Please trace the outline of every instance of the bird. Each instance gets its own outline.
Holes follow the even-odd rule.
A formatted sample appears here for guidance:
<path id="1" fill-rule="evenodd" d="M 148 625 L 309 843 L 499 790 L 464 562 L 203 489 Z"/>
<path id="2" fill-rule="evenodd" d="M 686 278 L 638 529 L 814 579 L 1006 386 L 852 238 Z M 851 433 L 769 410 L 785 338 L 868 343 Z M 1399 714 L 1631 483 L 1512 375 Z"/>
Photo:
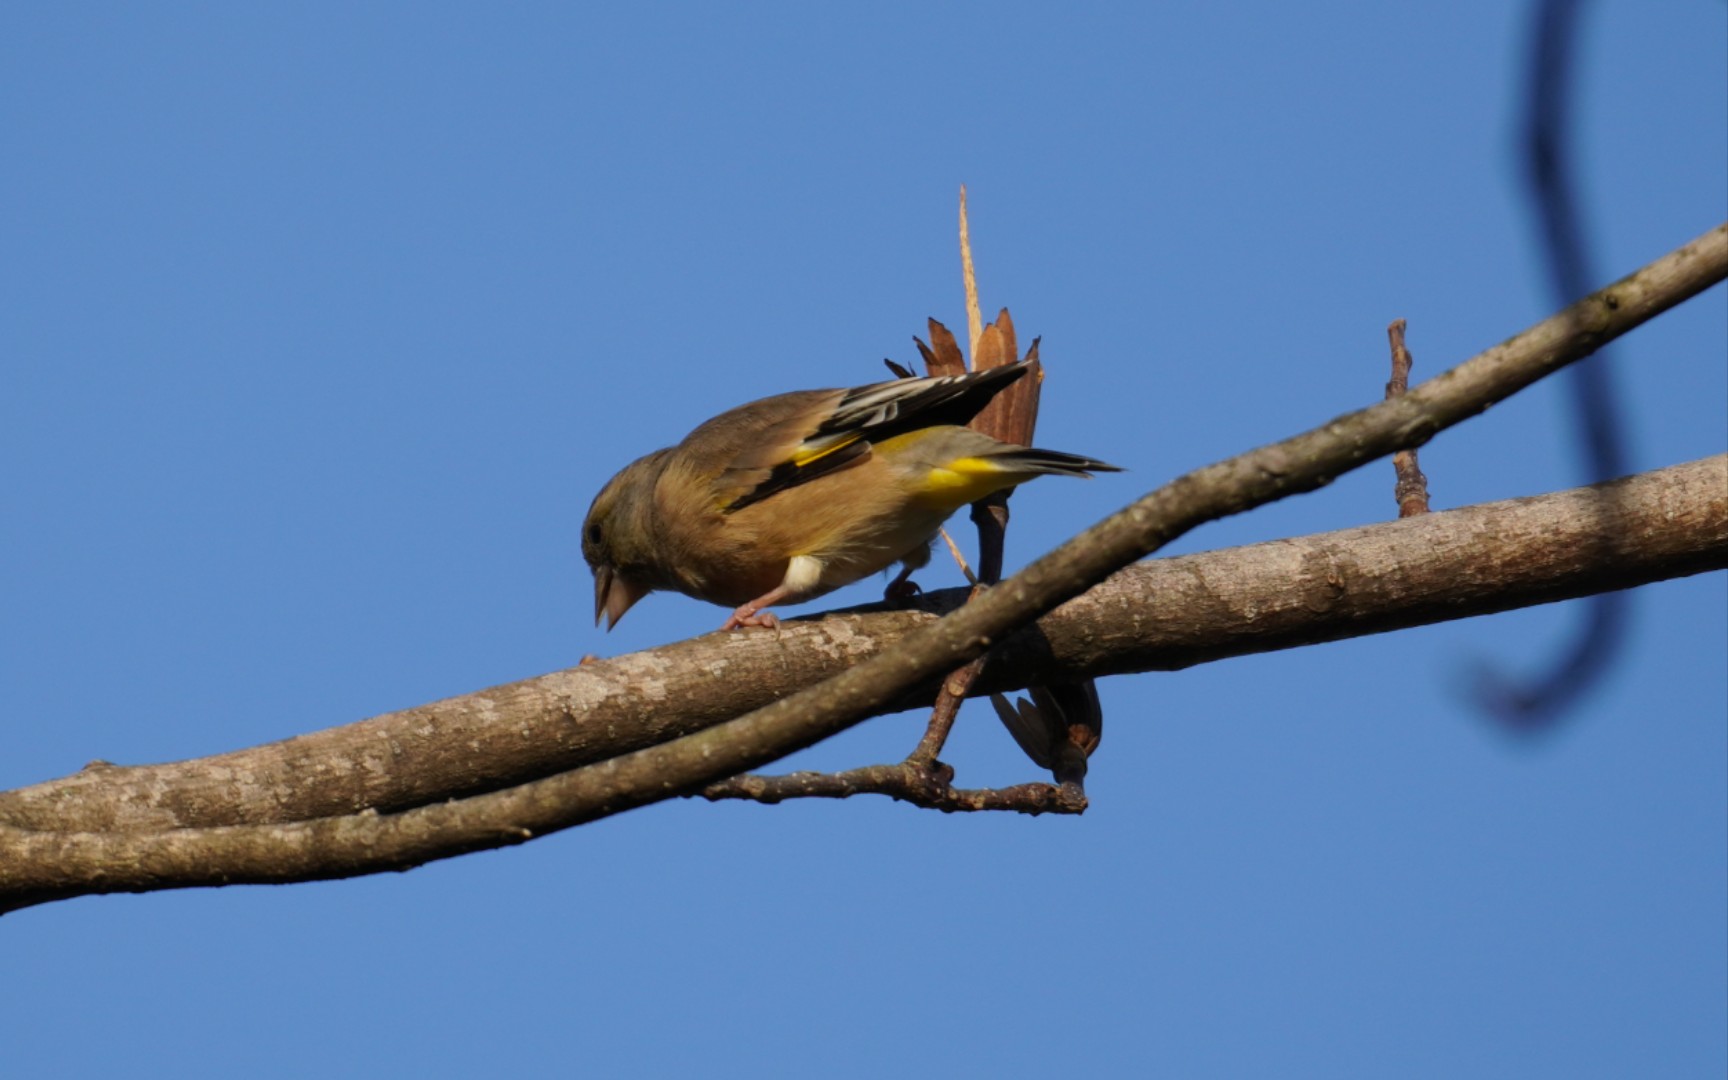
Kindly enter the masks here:
<path id="1" fill-rule="evenodd" d="M 1090 457 L 1008 444 L 964 427 L 993 397 L 1029 371 L 1023 361 L 956 375 L 898 379 L 851 388 L 798 391 L 756 400 L 706 420 L 676 445 L 647 454 L 619 471 L 595 496 L 582 527 L 581 546 L 595 581 L 595 620 L 610 629 L 646 594 L 664 589 L 733 609 L 722 630 L 779 625 L 769 606 L 805 602 L 900 563 L 904 568 L 889 588 L 917 590 L 909 575 L 928 562 L 931 544 L 944 520 L 963 506 L 1041 475 L 1089 476 L 1120 469 Z"/>

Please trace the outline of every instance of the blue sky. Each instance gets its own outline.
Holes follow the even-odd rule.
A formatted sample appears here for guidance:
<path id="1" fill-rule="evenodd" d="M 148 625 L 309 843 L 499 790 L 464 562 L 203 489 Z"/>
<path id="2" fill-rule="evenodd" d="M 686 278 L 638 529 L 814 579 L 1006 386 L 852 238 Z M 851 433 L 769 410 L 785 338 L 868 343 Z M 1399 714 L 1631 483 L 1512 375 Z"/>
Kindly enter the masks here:
<path id="1" fill-rule="evenodd" d="M 675 595 L 649 598 L 609 638 L 596 630 L 576 532 L 593 491 L 619 467 L 725 407 L 782 390 L 875 381 L 931 315 L 962 326 L 953 200 L 967 182 L 985 306 L 1008 305 L 1049 364 L 1039 442 L 1129 467 L 1086 484 L 1043 480 L 1017 496 L 1009 559 L 1018 565 L 1179 472 L 1315 425 L 1382 393 L 1387 322 L 1405 317 L 1421 377 L 1523 329 L 1550 309 L 1514 154 L 1526 5 L 912 5 L 428 5 L 36 5 L 0 15 L 0 365 L 0 561 L 0 788 L 70 773 L 94 757 L 134 764 L 237 748 L 712 630 L 725 613 Z M 937 815 L 877 800 L 788 806 L 665 804 L 517 848 L 357 882 L 82 899 L 0 919 L 0 1044 L 15 1075 L 465 1075 L 477 1072 L 875 1077 L 907 1065 L 971 1076 L 1712 1076 L 1728 1065 L 1728 589 L 1721 573 L 1639 590 L 1629 653 L 1563 732 L 1534 744 L 1507 741 L 1470 710 L 1457 683 L 1473 662 L 1537 671 L 1578 618 L 1564 605 L 1101 685 L 1109 720 L 1083 819 Z M 1728 217 L 1728 8 L 1591 4 L 1581 62 L 1580 160 L 1601 278 L 1628 272 Z M 1728 309 L 1721 287 L 1624 340 L 1618 380 L 1640 470 L 1720 453 L 1728 442 Z M 1437 439 L 1423 454 L 1437 508 L 1570 487 L 1580 480 L 1561 390 L 1544 385 Z M 1317 494 L 1196 531 L 1182 551 L 1358 525 L 1393 515 L 1391 466 L 1378 464 Z M 987 710 L 968 708 L 946 757 L 971 786 L 1037 778 Z M 797 759 L 827 769 L 899 758 L 922 727 L 915 715 L 878 719 Z"/>

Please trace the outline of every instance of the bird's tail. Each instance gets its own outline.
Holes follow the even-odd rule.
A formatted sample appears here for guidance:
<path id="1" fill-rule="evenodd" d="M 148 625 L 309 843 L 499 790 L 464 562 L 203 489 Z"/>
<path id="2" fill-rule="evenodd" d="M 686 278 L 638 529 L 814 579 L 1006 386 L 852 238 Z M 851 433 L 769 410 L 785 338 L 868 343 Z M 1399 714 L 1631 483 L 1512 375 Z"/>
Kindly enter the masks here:
<path id="1" fill-rule="evenodd" d="M 1089 478 L 1093 472 L 1121 472 L 1121 468 L 1089 457 L 1035 448 L 1006 447 L 988 457 L 992 465 L 1003 471 L 1027 476 L 1046 475 L 1063 475 Z"/>

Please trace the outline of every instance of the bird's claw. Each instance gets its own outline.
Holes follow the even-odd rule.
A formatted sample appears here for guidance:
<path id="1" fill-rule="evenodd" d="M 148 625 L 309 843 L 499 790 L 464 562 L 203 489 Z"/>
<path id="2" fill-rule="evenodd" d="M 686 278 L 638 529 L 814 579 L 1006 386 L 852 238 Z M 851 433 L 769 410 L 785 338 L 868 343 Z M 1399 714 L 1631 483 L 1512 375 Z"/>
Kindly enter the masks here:
<path id="1" fill-rule="evenodd" d="M 728 631 L 746 627 L 778 629 L 781 621 L 771 612 L 758 610 L 750 605 L 745 605 L 735 610 L 722 626 L 721 631 Z"/>
<path id="2" fill-rule="evenodd" d="M 885 589 L 884 600 L 889 601 L 905 601 L 922 594 L 923 590 L 917 583 L 908 578 L 892 581 Z"/>

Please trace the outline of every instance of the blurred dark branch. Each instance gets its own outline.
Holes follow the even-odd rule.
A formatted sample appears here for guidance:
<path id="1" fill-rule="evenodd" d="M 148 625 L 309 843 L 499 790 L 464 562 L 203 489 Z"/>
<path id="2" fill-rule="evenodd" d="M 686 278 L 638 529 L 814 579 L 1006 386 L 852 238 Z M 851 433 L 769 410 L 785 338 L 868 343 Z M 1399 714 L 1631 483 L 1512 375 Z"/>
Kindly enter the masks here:
<path id="1" fill-rule="evenodd" d="M 1525 126 L 1525 174 L 1533 211 L 1540 225 L 1553 301 L 1564 305 L 1585 294 L 1597 278 L 1589 257 L 1573 152 L 1574 61 L 1577 55 L 1583 0 L 1535 0 Z M 1590 692 L 1613 667 L 1627 638 L 1630 604 L 1626 594 L 1612 593 L 1590 598 L 1571 642 L 1545 672 L 1521 683 L 1485 664 L 1479 670 L 1475 691 L 1478 702 L 1506 727 L 1531 734 L 1548 729 Z M 1624 425 L 1615 400 L 1613 361 L 1605 348 L 1586 362 L 1574 366 L 1564 381 L 1571 391 L 1587 481 L 1599 481 L 1623 475 L 1628 468 Z"/>
<path id="2" fill-rule="evenodd" d="M 1583 0 L 1537 0 L 1526 119 L 1525 160 L 1529 193 L 1546 250 L 1552 300 L 1563 306 L 1586 294 L 1599 278 L 1590 259 L 1574 163 L 1572 109 L 1575 98 L 1573 72 Z M 1588 471 L 1587 480 L 1594 482 L 1626 474 L 1628 466 L 1623 423 L 1616 407 L 1609 348 L 1604 348 L 1587 362 L 1576 365 L 1565 379 L 1574 391 Z"/>
<path id="3" fill-rule="evenodd" d="M 695 672 L 695 696 L 725 696 L 718 684 L 751 681 L 739 660 L 752 648 L 772 659 L 757 671 L 796 670 L 802 653 L 826 651 L 841 673 L 745 715 L 617 757 L 483 794 L 456 795 L 510 768 L 480 753 L 482 733 L 507 761 L 538 738 L 557 749 L 588 735 L 590 748 L 606 741 L 585 705 L 634 672 L 613 723 L 666 733 L 668 650 L 597 663 L 520 685 L 516 684 L 322 736 L 350 753 L 299 758 L 303 768 L 264 783 L 216 760 L 147 769 L 100 768 L 0 797 L 0 910 L 82 894 L 252 882 L 317 880 L 399 869 L 475 850 L 508 845 L 703 788 L 812 744 L 887 708 L 1200 523 L 1323 486 L 1345 471 L 1427 440 L 1722 280 L 1728 272 L 1728 226 L 1723 226 L 1404 395 L 1178 478 L 1100 523 L 945 618 L 915 627 L 873 655 L 853 644 L 866 617 L 825 619 L 809 628 L 820 637 L 802 647 L 796 623 L 785 635 L 715 635 L 680 646 Z M 1451 565 L 1436 594 L 1404 611 L 1429 622 L 1517 606 L 1513 593 L 1540 602 L 1728 566 L 1728 461 L 1712 459 L 1593 492 L 1577 492 L 1474 509 L 1502 516 L 1488 529 L 1428 538 L 1385 578 L 1394 598 L 1411 595 L 1412 568 L 1446 561 L 1447 545 L 1483 544 L 1465 564 Z M 1313 541 L 1260 546 L 1281 571 L 1261 579 L 1267 590 L 1240 610 L 1251 615 L 1231 651 L 1240 654 L 1325 638 L 1318 625 L 1334 626 L 1333 637 L 1393 629 L 1399 618 L 1369 608 L 1337 621 L 1375 541 L 1459 522 L 1464 510 L 1409 518 L 1359 531 L 1335 557 L 1316 552 L 1294 566 L 1284 560 Z M 1190 625 L 1233 586 L 1233 578 L 1205 580 L 1180 608 L 1163 608 L 1163 591 L 1138 592 L 1130 605 L 1086 628 L 1094 648 L 1118 634 L 1133 639 L 1159 610 L 1175 630 Z M 1289 595 L 1299 574 L 1306 582 L 1283 644 L 1270 643 L 1263 608 Z M 1531 532 L 1517 559 L 1502 559 L 1518 532 L 1509 522 L 1534 506 L 1563 508 Z M 165 829 L 136 823 L 174 821 L 194 811 L 277 823 Z M 1471 589 L 1471 581 L 1527 565 L 1550 568 L 1518 587 Z M 1022 658 L 1007 658 L 1009 686 L 1054 678 Z M 285 806 L 363 806 L 310 820 L 282 820 Z M 365 800 L 369 791 L 399 799 L 407 788 L 426 801 L 395 813 Z M 403 775 L 432 762 L 455 771 L 444 789 Z M 1123 669 L 1097 659 L 1076 663 L 1064 676 L 1088 676 Z M 1061 629 L 1047 619 L 1036 636 L 1054 650 Z M 463 737 L 439 720 L 465 717 L 477 725 Z M 292 739 L 266 754 L 277 765 L 294 754 Z M 194 791 L 160 785 L 176 768 Z M 1176 665 L 1217 658 L 1192 647 Z M 1122 576 L 1128 578 L 1178 562 L 1163 559 Z M 1566 521 L 1592 538 L 1567 540 Z M 875 617 L 917 620 L 916 612 Z M 539 757 L 528 768 L 556 768 Z"/>

